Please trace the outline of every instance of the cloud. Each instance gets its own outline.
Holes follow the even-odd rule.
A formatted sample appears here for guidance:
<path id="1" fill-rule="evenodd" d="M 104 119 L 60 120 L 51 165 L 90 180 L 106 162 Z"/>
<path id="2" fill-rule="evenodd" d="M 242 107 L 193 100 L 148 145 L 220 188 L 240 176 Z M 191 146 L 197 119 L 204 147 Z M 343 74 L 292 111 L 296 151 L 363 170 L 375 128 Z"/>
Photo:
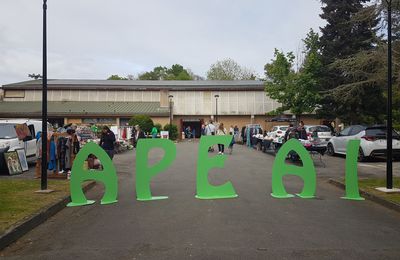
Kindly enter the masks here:
<path id="1" fill-rule="evenodd" d="M 279 1 L 265 0 L 204 0 L 200 1 L 156 0 L 141 1 L 135 0 L 70 0 L 68 1 L 48 1 L 48 24 L 49 78 L 106 78 L 112 74 L 136 74 L 160 65 L 169 66 L 177 62 L 189 68 L 196 74 L 205 75 L 210 65 L 220 59 L 229 57 L 262 75 L 264 64 L 272 58 L 274 47 L 288 51 L 296 51 L 300 41 L 311 27 L 316 29 L 324 23 L 319 17 L 321 3 L 317 0 L 283 0 Z M 0 0 L 0 84 L 26 80 L 29 73 L 41 73 L 41 0 Z"/>

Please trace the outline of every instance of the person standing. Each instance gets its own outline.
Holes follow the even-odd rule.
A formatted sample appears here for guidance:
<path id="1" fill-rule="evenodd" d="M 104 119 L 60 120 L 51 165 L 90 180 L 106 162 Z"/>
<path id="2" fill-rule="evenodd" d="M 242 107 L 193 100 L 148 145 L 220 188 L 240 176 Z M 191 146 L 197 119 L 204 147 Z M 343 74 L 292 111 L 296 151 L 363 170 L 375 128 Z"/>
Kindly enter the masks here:
<path id="1" fill-rule="evenodd" d="M 110 130 L 108 126 L 104 126 L 102 132 L 100 143 L 100 146 L 104 149 L 111 159 L 113 159 L 114 155 L 115 142 L 116 140 L 114 133 Z"/>
<path id="2" fill-rule="evenodd" d="M 201 136 L 205 136 L 206 134 L 206 127 L 203 123 L 201 126 Z"/>
<path id="3" fill-rule="evenodd" d="M 208 125 L 206 127 L 206 134 L 207 136 L 214 135 L 215 135 L 215 130 L 216 130 L 215 126 L 212 121 L 213 120 L 210 120 Z M 210 146 L 212 147 L 209 147 L 208 151 L 210 152 L 214 152 L 214 146 Z"/>
<path id="4" fill-rule="evenodd" d="M 152 138 L 157 138 L 158 131 L 156 127 L 154 125 L 151 131 Z"/>
<path id="5" fill-rule="evenodd" d="M 141 139 L 145 139 L 146 137 L 144 133 L 141 129 L 139 125 L 136 125 L 135 128 L 135 142 L 137 145 L 138 140 Z M 134 146 L 136 147 L 136 145 Z"/>
<path id="6" fill-rule="evenodd" d="M 224 125 L 225 124 L 221 123 L 220 124 L 217 131 L 217 135 L 220 136 L 225 136 L 227 133 L 226 128 L 225 130 Z M 219 154 L 222 155 L 224 154 L 224 145 L 222 144 L 218 144 Z"/>
<path id="7" fill-rule="evenodd" d="M 304 140 L 308 140 L 307 131 L 306 133 L 304 122 L 302 121 L 301 120 L 299 126 L 297 130 L 298 134 L 298 138 Z"/>

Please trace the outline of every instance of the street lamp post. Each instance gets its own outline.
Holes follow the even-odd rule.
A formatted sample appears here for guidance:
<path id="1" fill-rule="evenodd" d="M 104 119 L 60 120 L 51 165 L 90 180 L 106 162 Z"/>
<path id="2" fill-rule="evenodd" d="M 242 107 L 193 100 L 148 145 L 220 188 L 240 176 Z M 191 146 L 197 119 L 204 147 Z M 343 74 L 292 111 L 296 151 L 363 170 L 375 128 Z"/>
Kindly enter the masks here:
<path id="1" fill-rule="evenodd" d="M 387 116 L 387 170 L 387 176 L 386 189 L 393 189 L 393 173 L 392 150 L 392 139 L 393 141 L 392 134 L 392 5 L 392 0 L 386 0 L 388 7 L 388 65 L 388 85 Z"/>
<path id="2" fill-rule="evenodd" d="M 219 95 L 216 95 L 214 96 L 216 100 L 216 114 L 215 121 L 218 122 L 218 101 Z"/>
<path id="3" fill-rule="evenodd" d="M 41 169 L 41 190 L 47 190 L 47 18 L 46 20 L 47 12 L 47 0 L 43 0 L 43 48 L 42 81 L 42 138 L 41 136 L 42 144 Z"/>
<path id="4" fill-rule="evenodd" d="M 172 103 L 173 95 L 170 95 L 168 96 L 169 100 L 169 126 L 170 124 L 169 131 L 169 136 L 171 139 L 171 134 L 172 122 L 172 118 L 173 108 Z"/>

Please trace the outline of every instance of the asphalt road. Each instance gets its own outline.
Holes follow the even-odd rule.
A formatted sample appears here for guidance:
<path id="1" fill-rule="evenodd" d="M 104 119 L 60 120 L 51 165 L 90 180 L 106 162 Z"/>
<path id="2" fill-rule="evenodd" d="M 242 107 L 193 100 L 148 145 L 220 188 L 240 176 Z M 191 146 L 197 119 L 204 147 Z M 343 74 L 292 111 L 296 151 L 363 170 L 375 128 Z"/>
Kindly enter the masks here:
<path id="1" fill-rule="evenodd" d="M 191 142 L 178 144 L 177 160 L 168 170 L 155 177 L 152 183 L 152 195 L 169 195 L 169 200 L 146 202 L 135 201 L 135 174 L 134 170 L 135 158 L 134 152 L 118 155 L 115 159 L 119 177 L 119 203 L 111 205 L 102 206 L 97 203 L 92 206 L 77 208 L 66 208 L 48 221 L 29 233 L 12 246 L 0 253 L 4 259 L 220 259 L 400 259 L 400 214 L 368 201 L 360 202 L 342 200 L 343 191 L 325 182 L 327 178 L 344 176 L 344 158 L 325 158 L 326 168 L 317 164 L 318 176 L 317 198 L 312 200 L 294 199 L 278 200 L 271 197 L 271 170 L 274 157 L 237 145 L 233 155 L 228 155 L 224 169 L 211 170 L 209 180 L 216 185 L 231 180 L 240 198 L 224 200 L 198 200 L 194 198 L 195 192 L 197 145 Z M 294 193 L 302 190 L 302 181 L 297 177 L 284 177 L 288 192 Z M 88 198 L 99 200 L 102 195 L 102 184 L 88 193 Z M 360 167 L 360 175 L 380 174 L 380 172 L 370 167 Z M 150 153 L 153 163 L 161 158 L 162 152 L 156 150 Z"/>

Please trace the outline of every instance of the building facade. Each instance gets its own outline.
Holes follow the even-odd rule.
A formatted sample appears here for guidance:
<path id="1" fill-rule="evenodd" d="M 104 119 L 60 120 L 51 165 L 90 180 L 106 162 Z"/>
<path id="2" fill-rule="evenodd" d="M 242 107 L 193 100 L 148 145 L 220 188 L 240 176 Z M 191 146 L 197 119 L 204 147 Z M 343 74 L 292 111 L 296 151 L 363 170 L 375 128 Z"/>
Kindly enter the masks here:
<path id="1" fill-rule="evenodd" d="M 188 125 L 198 130 L 203 122 L 211 120 L 216 120 L 224 123 L 227 128 L 231 125 L 244 126 L 251 123 L 261 124 L 265 130 L 274 125 L 266 114 L 278 108 L 280 104 L 270 98 L 265 94 L 263 81 L 161 81 L 105 80 L 48 80 L 48 113 L 50 122 L 60 125 L 71 123 L 76 124 L 95 124 L 126 125 L 131 117 L 138 114 L 145 114 L 151 116 L 154 122 L 163 125 L 168 124 L 172 114 L 172 121 L 182 130 Z M 0 117 L 7 118 L 41 118 L 42 83 L 40 79 L 1 86 L 4 93 L 3 101 L 0 102 Z M 309 123 L 319 123 L 319 121 L 311 118 L 304 118 Z"/>

